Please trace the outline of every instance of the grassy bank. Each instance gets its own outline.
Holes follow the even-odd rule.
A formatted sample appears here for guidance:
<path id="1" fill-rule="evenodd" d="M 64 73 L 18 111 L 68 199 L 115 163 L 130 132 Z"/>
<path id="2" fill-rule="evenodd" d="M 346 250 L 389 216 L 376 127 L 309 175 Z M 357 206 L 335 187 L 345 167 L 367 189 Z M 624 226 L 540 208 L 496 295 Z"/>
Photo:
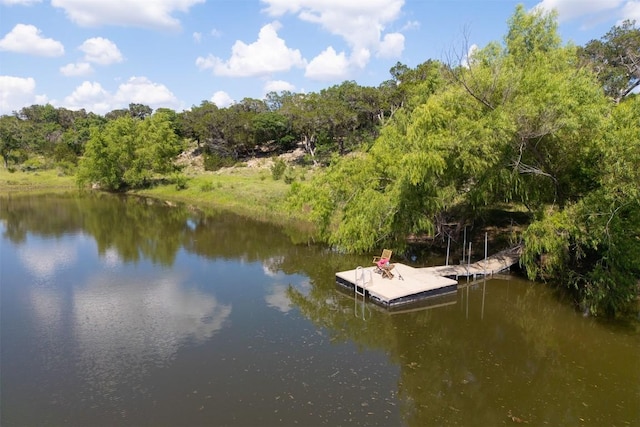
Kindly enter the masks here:
<path id="1" fill-rule="evenodd" d="M 30 172 L 17 171 L 11 172 L 4 168 L 0 168 L 0 193 L 7 193 L 18 194 L 22 193 L 39 194 L 74 191 L 78 189 L 74 176 L 65 175 L 56 170 L 49 170 Z"/>
<path id="2" fill-rule="evenodd" d="M 186 180 L 179 185 L 175 182 L 157 185 L 152 188 L 132 191 L 135 194 L 171 201 L 188 203 L 201 208 L 209 208 L 226 210 L 241 215 L 280 224 L 295 221 L 302 221 L 303 218 L 293 216 L 284 208 L 284 201 L 290 186 L 282 180 L 274 180 L 269 169 L 265 168 L 233 167 L 214 172 L 199 172 L 186 174 Z M 301 171 L 298 176 L 303 176 Z"/>
<path id="3" fill-rule="evenodd" d="M 179 186 L 174 182 L 162 183 L 147 189 L 133 190 L 129 193 L 179 203 L 185 203 L 206 210 L 210 209 L 230 211 L 243 216 L 279 224 L 289 224 L 293 222 L 308 230 L 308 225 L 304 224 L 304 219 L 290 214 L 285 208 L 283 203 L 290 185 L 281 180 L 274 180 L 270 170 L 264 167 L 233 167 L 214 172 L 196 171 L 188 171 Z M 78 189 L 74 176 L 64 175 L 55 170 L 28 172 L 19 171 L 11 172 L 1 167 L 0 172 L 0 194 L 44 194 L 74 191 Z M 303 179 L 304 173 L 301 168 L 296 174 L 296 179 Z"/>

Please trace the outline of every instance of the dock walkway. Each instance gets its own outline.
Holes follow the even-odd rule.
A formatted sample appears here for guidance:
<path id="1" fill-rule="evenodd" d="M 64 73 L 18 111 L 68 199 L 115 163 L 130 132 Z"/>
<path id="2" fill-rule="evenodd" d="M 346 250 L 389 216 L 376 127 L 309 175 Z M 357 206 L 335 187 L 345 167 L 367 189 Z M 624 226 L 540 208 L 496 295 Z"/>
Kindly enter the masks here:
<path id="1" fill-rule="evenodd" d="M 355 269 L 336 273 L 336 283 L 357 295 L 368 297 L 372 302 L 387 308 L 392 308 L 418 302 L 428 298 L 444 295 L 456 292 L 459 278 L 464 277 L 481 277 L 493 275 L 507 270 L 519 261 L 521 247 L 514 247 L 477 262 L 465 264 L 417 268 L 400 263 L 393 263 L 393 278 L 385 278 L 377 272 L 377 267 L 359 267 Z"/>
<path id="2" fill-rule="evenodd" d="M 497 253 L 483 260 L 472 263 L 443 266 L 426 267 L 421 269 L 432 274 L 452 278 L 457 280 L 461 277 L 471 277 L 474 279 L 478 277 L 489 276 L 508 270 L 514 265 L 519 262 L 521 251 L 521 246 L 516 246 Z"/>

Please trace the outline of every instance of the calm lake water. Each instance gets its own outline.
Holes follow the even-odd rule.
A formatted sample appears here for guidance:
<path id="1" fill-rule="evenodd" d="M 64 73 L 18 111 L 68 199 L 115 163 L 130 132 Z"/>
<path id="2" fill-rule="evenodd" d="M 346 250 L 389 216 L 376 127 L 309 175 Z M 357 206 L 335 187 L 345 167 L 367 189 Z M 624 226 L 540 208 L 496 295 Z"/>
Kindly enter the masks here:
<path id="1" fill-rule="evenodd" d="M 581 316 L 547 287 L 509 275 L 460 288 L 457 294 L 419 310 L 391 314 L 336 290 L 334 273 L 370 263 L 371 256 L 346 256 L 300 242 L 295 233 L 227 214 L 202 214 L 186 207 L 172 207 L 143 199 L 94 195 L 0 197 L 1 363 L 1 426 L 223 426 L 314 425 L 419 426 L 443 425 L 486 426 L 521 423 L 557 426 L 640 425 L 640 332 L 637 323 L 605 323 Z M 424 265 L 432 260 L 417 258 Z"/>

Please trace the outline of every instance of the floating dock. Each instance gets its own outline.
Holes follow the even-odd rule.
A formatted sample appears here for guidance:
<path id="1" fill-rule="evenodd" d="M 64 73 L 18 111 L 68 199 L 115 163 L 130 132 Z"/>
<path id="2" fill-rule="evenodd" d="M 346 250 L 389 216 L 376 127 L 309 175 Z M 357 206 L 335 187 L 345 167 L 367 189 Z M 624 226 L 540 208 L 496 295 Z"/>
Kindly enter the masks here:
<path id="1" fill-rule="evenodd" d="M 458 284 L 457 280 L 433 274 L 422 269 L 399 263 L 394 263 L 393 278 L 383 278 L 381 274 L 375 272 L 378 267 L 360 267 L 356 269 L 336 273 L 336 283 L 363 297 L 367 297 L 373 302 L 384 307 L 391 308 L 401 306 L 428 298 L 456 292 Z"/>
<path id="2" fill-rule="evenodd" d="M 336 284 L 354 293 L 355 296 L 361 296 L 385 308 L 393 309 L 411 304 L 415 304 L 423 300 L 456 292 L 459 278 L 464 277 L 473 278 L 490 276 L 510 269 L 512 265 L 518 263 L 521 247 L 514 247 L 474 263 L 417 268 L 400 263 L 393 263 L 392 278 L 384 278 L 376 266 L 366 267 L 359 267 L 355 269 L 336 273 Z"/>

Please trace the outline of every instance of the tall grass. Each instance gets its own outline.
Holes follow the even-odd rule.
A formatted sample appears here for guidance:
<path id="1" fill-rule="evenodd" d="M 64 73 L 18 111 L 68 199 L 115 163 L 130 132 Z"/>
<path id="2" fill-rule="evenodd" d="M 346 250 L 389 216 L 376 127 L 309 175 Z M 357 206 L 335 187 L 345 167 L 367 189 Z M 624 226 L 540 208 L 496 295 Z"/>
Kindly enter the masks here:
<path id="1" fill-rule="evenodd" d="M 32 171 L 28 172 L 22 171 L 16 171 L 12 172 L 0 166 L 0 192 L 5 193 L 41 193 L 64 192 L 77 189 L 76 181 L 74 176 L 65 174 L 55 169 Z"/>
<path id="2" fill-rule="evenodd" d="M 183 186 L 177 186 L 173 183 L 169 182 L 147 189 L 134 191 L 137 194 L 190 204 L 200 207 L 226 210 L 245 216 L 281 224 L 293 221 L 298 222 L 304 222 L 304 218 L 287 211 L 283 203 L 291 185 L 283 181 L 272 179 L 270 170 L 265 168 L 256 168 L 237 167 L 224 169 L 214 172 L 201 172 L 187 177 Z"/>
<path id="3" fill-rule="evenodd" d="M 201 172 L 171 177 L 159 184 L 147 189 L 130 190 L 130 193 L 170 201 L 186 203 L 205 210 L 209 209 L 230 211 L 243 216 L 283 225 L 291 225 L 295 222 L 295 227 L 309 232 L 310 226 L 300 214 L 294 214 L 286 210 L 284 202 L 290 185 L 284 181 L 272 179 L 270 169 L 264 168 L 233 167 L 213 172 Z M 0 193 L 30 193 L 34 194 L 78 191 L 74 176 L 66 175 L 56 170 L 44 170 L 33 172 L 9 171 L 0 167 Z"/>

